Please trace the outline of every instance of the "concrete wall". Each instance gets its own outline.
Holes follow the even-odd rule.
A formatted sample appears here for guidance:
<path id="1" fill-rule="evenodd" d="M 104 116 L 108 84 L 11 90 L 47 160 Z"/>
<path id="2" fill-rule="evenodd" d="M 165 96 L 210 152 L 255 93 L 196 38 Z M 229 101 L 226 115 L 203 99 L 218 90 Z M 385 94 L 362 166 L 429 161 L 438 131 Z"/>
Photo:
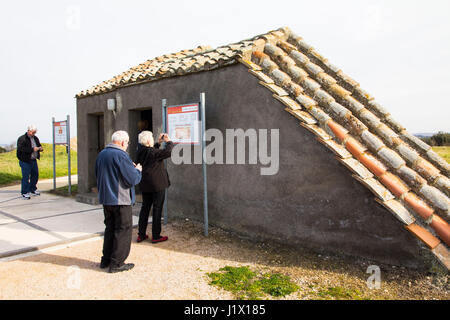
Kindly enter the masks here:
<path id="1" fill-rule="evenodd" d="M 375 202 L 373 194 L 351 177 L 351 173 L 335 159 L 334 154 L 316 140 L 311 133 L 299 125 L 299 121 L 283 110 L 284 106 L 273 97 L 244 66 L 237 64 L 226 68 L 156 81 L 120 89 L 115 92 L 78 100 L 78 151 L 79 191 L 84 192 L 89 190 L 87 168 L 94 164 L 88 160 L 89 147 L 83 144 L 88 141 L 89 131 L 86 113 L 105 112 L 105 130 L 129 129 L 129 114 L 127 110 L 153 107 L 153 128 L 155 135 L 161 131 L 161 99 L 166 98 L 168 105 L 180 104 L 198 101 L 200 92 L 206 92 L 207 128 L 216 128 L 224 132 L 228 128 L 280 129 L 280 166 L 278 174 L 271 176 L 260 176 L 261 165 L 208 165 L 208 179 L 209 223 L 250 236 L 283 241 L 325 251 L 338 251 L 353 255 L 366 257 L 382 262 L 421 268 L 428 264 L 429 254 L 392 214 Z M 169 216 L 183 216 L 202 221 L 203 217 L 202 196 L 202 165 L 175 165 L 169 161 L 168 170 L 172 185 L 169 189 Z M 110 97 L 119 97 L 121 108 L 115 118 L 106 110 L 106 99 Z"/>

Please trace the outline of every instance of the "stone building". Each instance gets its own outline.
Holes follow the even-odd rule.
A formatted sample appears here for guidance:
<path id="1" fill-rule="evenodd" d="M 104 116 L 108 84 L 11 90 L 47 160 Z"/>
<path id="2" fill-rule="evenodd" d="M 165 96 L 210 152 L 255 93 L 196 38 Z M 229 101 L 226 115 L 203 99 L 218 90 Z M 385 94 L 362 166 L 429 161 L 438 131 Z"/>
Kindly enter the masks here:
<path id="1" fill-rule="evenodd" d="M 279 169 L 275 175 L 260 175 L 261 164 L 208 164 L 209 223 L 252 237 L 287 242 L 326 252 L 341 252 L 349 255 L 366 257 L 377 261 L 417 268 L 428 268 L 437 261 L 449 268 L 450 228 L 448 224 L 450 209 L 450 166 L 424 143 L 409 133 L 369 94 L 360 87 L 358 83 L 332 64 L 301 38 L 286 27 L 253 38 L 213 49 L 204 46 L 151 59 L 77 95 L 78 161 L 78 191 L 88 195 L 95 187 L 94 164 L 97 154 L 109 140 L 114 130 L 127 130 L 130 135 L 130 156 L 135 157 L 138 131 L 145 128 L 157 134 L 162 132 L 162 99 L 167 99 L 168 106 L 198 101 L 200 92 L 206 93 L 206 128 L 214 128 L 224 132 L 229 128 L 279 130 Z M 168 217 L 180 216 L 203 220 L 202 183 L 202 166 L 197 164 L 175 164 L 168 160 L 168 169 L 172 185 L 169 189 Z M 115 111 L 107 110 L 107 99 L 115 99 Z"/>

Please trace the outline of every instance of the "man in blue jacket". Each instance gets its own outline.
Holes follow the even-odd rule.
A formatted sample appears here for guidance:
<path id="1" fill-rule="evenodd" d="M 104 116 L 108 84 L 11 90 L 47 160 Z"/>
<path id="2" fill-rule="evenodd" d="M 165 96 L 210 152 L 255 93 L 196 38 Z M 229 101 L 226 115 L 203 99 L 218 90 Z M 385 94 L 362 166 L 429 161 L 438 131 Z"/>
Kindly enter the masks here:
<path id="1" fill-rule="evenodd" d="M 133 268 L 135 264 L 129 263 L 124 263 L 130 252 L 132 233 L 132 206 L 135 200 L 134 186 L 140 182 L 142 167 L 133 163 L 126 151 L 128 147 L 129 139 L 127 132 L 123 131 L 115 131 L 112 136 L 112 143 L 108 144 L 99 154 L 96 159 L 95 170 L 95 175 L 96 173 L 99 202 L 103 205 L 105 218 L 105 227 L 103 250 L 103 254 L 100 265 L 101 269 L 109 266 L 109 272 L 112 273 L 129 270 Z"/>

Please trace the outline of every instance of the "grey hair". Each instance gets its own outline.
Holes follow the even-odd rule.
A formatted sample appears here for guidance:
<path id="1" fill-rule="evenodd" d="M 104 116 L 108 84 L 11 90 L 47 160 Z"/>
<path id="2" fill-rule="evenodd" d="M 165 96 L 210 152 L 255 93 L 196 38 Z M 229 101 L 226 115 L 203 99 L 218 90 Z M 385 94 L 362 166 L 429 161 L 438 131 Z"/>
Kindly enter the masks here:
<path id="1" fill-rule="evenodd" d="M 114 142 L 129 141 L 129 136 L 127 132 L 125 131 L 117 131 L 112 134 L 111 140 Z"/>
<path id="2" fill-rule="evenodd" d="M 138 142 L 142 145 L 147 146 L 148 141 L 152 139 L 153 137 L 153 135 L 151 131 L 142 131 L 138 136 Z"/>
<path id="3" fill-rule="evenodd" d="M 33 125 L 29 125 L 27 128 L 28 131 L 37 131 L 37 130 L 36 126 L 32 124 Z"/>

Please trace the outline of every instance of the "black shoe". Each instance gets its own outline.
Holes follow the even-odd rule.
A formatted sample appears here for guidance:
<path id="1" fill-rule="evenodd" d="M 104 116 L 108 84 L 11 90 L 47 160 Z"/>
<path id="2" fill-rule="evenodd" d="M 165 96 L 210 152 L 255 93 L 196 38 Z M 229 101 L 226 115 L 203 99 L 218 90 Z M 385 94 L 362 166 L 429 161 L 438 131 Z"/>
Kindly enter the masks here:
<path id="1" fill-rule="evenodd" d="M 133 263 L 130 263 L 126 264 L 121 265 L 123 266 L 117 267 L 111 267 L 110 265 L 109 272 L 110 273 L 115 273 L 125 271 L 131 270 L 134 266 L 134 264 Z"/>
<path id="2" fill-rule="evenodd" d="M 102 260 L 100 264 L 100 268 L 103 269 L 107 268 L 110 264 L 110 261 L 108 261 Z"/>

